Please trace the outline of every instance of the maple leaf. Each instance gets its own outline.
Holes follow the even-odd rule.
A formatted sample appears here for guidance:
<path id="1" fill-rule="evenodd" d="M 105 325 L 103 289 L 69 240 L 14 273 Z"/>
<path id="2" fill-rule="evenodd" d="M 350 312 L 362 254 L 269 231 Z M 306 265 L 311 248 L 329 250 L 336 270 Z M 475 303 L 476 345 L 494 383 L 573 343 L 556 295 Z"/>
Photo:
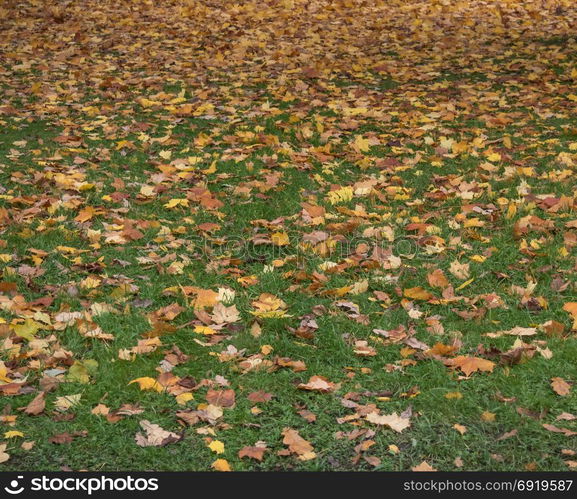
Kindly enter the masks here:
<path id="1" fill-rule="evenodd" d="M 73 395 L 69 395 L 65 396 L 57 397 L 54 404 L 55 408 L 59 411 L 64 412 L 71 408 L 79 404 L 82 394 L 75 394 Z"/>
<path id="2" fill-rule="evenodd" d="M 434 472 L 438 470 L 434 468 L 425 461 L 424 461 L 418 465 L 411 468 L 412 471 L 417 472 Z"/>
<path id="3" fill-rule="evenodd" d="M 146 434 L 138 433 L 135 436 L 136 444 L 141 447 L 158 446 L 164 446 L 181 440 L 183 436 L 163 429 L 158 425 L 151 423 L 147 420 L 140 421 L 140 425 Z"/>
<path id="4" fill-rule="evenodd" d="M 272 400 L 273 396 L 271 393 L 268 393 L 261 390 L 262 391 L 258 391 L 250 393 L 247 397 L 248 400 L 254 403 L 263 403 Z"/>
<path id="5" fill-rule="evenodd" d="M 340 188 L 328 192 L 327 197 L 328 201 L 333 205 L 347 202 L 353 199 L 354 192 L 351 186 L 348 186 Z"/>
<path id="6" fill-rule="evenodd" d="M 212 405 L 221 407 L 226 408 L 230 408 L 235 406 L 235 394 L 234 390 L 230 389 L 226 390 L 214 390 L 210 389 L 207 393 L 206 398 L 207 402 Z"/>
<path id="7" fill-rule="evenodd" d="M 340 384 L 336 384 L 329 381 L 324 377 L 315 375 L 315 376 L 310 377 L 308 383 L 300 383 L 297 387 L 302 390 L 313 391 L 318 391 L 324 393 L 328 393 L 332 392 L 336 390 L 340 387 Z"/>
<path id="8" fill-rule="evenodd" d="M 232 470 L 229 463 L 224 459 L 217 459 L 212 463 L 211 467 L 217 471 L 226 472 L 228 472 L 233 471 Z"/>
<path id="9" fill-rule="evenodd" d="M 45 392 L 41 392 L 25 407 L 24 412 L 29 415 L 38 415 L 44 411 L 46 403 L 45 400 Z"/>
<path id="10" fill-rule="evenodd" d="M 289 237 L 287 233 L 283 231 L 284 232 L 276 232 L 271 235 L 271 239 L 272 243 L 276 246 L 284 246 L 289 245 L 290 241 L 289 242 Z"/>
<path id="11" fill-rule="evenodd" d="M 267 450 L 266 444 L 262 443 L 261 442 L 260 446 L 258 442 L 255 446 L 246 446 L 239 450 L 238 455 L 240 459 L 247 457 L 247 458 L 254 459 L 260 462 L 262 461 L 264 454 Z"/>
<path id="12" fill-rule="evenodd" d="M 224 443 L 218 440 L 211 440 L 208 446 L 209 449 L 217 454 L 221 454 L 225 452 L 225 448 Z"/>
<path id="13" fill-rule="evenodd" d="M 410 420 L 411 419 L 400 416 L 395 412 L 391 414 L 387 415 L 381 415 L 373 412 L 366 415 L 366 420 L 372 423 L 376 424 L 380 426 L 387 426 L 397 432 L 400 433 L 411 425 Z"/>
<path id="14" fill-rule="evenodd" d="M 228 306 L 228 307 L 221 303 L 217 303 L 214 307 L 211 316 L 212 320 L 217 324 L 227 324 L 236 322 L 240 319 L 240 315 L 235 305 Z"/>
<path id="15" fill-rule="evenodd" d="M 24 324 L 17 324 L 12 326 L 13 331 L 19 336 L 24 338 L 31 342 L 38 330 L 45 328 L 42 324 L 30 318 L 25 320 Z"/>
<path id="16" fill-rule="evenodd" d="M 365 152 L 369 151 L 370 147 L 370 143 L 368 139 L 366 139 L 359 135 L 358 134 L 355 138 L 354 143 L 355 147 L 361 152 Z"/>
<path id="17" fill-rule="evenodd" d="M 453 275 L 459 279 L 465 279 L 469 278 L 469 264 L 465 263 L 463 264 L 455 260 L 451 263 L 450 267 L 450 271 Z"/>
<path id="18" fill-rule="evenodd" d="M 288 446 L 288 450 L 292 453 L 296 454 L 299 458 L 301 460 L 305 461 L 313 459 L 316 457 L 313 446 L 307 441 L 301 437 L 298 431 L 290 428 L 284 428 L 282 432 L 283 439 L 283 443 Z"/>
<path id="19" fill-rule="evenodd" d="M 572 328 L 573 330 L 577 330 L 577 302 L 568 302 L 563 305 L 563 310 L 569 313 L 572 317 L 574 321 L 573 324 Z"/>
<path id="20" fill-rule="evenodd" d="M 433 287 L 444 288 L 448 287 L 449 283 L 443 271 L 439 269 L 437 269 L 427 275 L 428 284 Z"/>
<path id="21" fill-rule="evenodd" d="M 132 380 L 128 384 L 138 383 L 140 390 L 154 390 L 160 393 L 164 389 L 154 378 L 148 377 L 143 377 Z"/>
<path id="22" fill-rule="evenodd" d="M 218 293 L 213 291 L 209 289 L 198 289 L 196 292 L 196 298 L 194 302 L 194 309 L 202 309 L 208 307 L 212 307 L 216 305 L 219 297 Z"/>
<path id="23" fill-rule="evenodd" d="M 473 373 L 479 371 L 492 372 L 495 365 L 493 362 L 479 357 L 461 356 L 454 357 L 456 358 L 446 360 L 445 363 L 448 366 L 460 369 L 467 377 Z"/>
<path id="24" fill-rule="evenodd" d="M 274 318 L 291 317 L 286 312 L 287 305 L 283 300 L 269 293 L 262 293 L 258 299 L 252 302 L 252 304 L 257 310 L 250 313 L 256 316 L 263 318 Z"/>

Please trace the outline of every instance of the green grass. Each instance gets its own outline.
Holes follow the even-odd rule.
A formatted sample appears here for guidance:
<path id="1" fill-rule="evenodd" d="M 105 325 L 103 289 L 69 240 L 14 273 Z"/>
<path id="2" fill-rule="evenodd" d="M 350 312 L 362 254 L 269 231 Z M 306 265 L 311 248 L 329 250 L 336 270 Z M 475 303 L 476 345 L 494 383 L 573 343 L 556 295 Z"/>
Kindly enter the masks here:
<path id="1" fill-rule="evenodd" d="M 31 69 L 0 72 L 0 100 L 18 108 L 16 115 L 0 113 L 0 287 L 0 372 L 5 382 L 26 380 L 20 394 L 0 398 L 0 436 L 10 456 L 0 470 L 209 470 L 217 458 L 226 459 L 233 470 L 408 470 L 424 461 L 440 470 L 566 470 L 577 447 L 575 437 L 546 430 L 544 423 L 577 431 L 577 422 L 555 420 L 577 408 L 577 341 L 565 303 L 577 302 L 575 229 L 564 224 L 575 219 L 575 102 L 567 97 L 567 76 L 575 67 L 575 47 L 562 32 L 548 38 L 536 35 L 507 48 L 492 40 L 481 57 L 468 58 L 462 47 L 442 60 L 425 47 L 420 51 L 393 43 L 351 67 L 338 59 L 327 76 L 306 78 L 285 67 L 284 79 L 257 64 L 236 83 L 234 57 L 223 70 L 208 49 L 196 47 L 193 59 L 183 41 L 182 66 L 166 69 L 146 50 L 140 66 L 107 68 L 97 86 L 70 75 L 53 56 L 47 61 L 53 72 Z M 401 343 L 387 342 L 372 331 L 402 326 L 413 329 L 420 342 L 460 346 L 454 354 L 493 360 L 493 372 L 477 372 L 468 377 Z M 167 292 L 193 286 L 206 290 L 233 289 L 239 316 L 214 346 L 193 328 L 204 323 L 201 311 L 194 309 L 195 293 Z M 194 378 L 193 399 L 180 406 L 169 392 L 141 391 L 133 379 L 160 376 L 166 351 L 174 345 L 190 357 L 170 371 L 180 379 Z M 175 413 L 205 404 L 208 391 L 225 378 L 237 399 L 217 422 L 186 426 Z M 175 303 L 183 307 L 157 350 L 122 361 L 118 350 L 133 348 L 150 330 L 154 312 Z M 182 435 L 181 441 L 161 447 L 139 447 L 134 439 L 143 419 Z M 515 336 L 486 336 L 517 327 L 538 327 L 537 335 L 519 338 L 534 349 L 518 363 L 506 365 L 500 354 L 514 348 Z M 81 312 L 115 340 L 107 341 L 82 337 L 79 324 L 53 328 L 62 311 Z M 316 457 L 310 461 L 282 455 L 284 428 L 294 428 L 313 445 Z M 401 433 L 369 423 L 364 416 L 376 407 L 383 414 L 411 412 L 411 426 Z M 267 292 L 286 302 L 288 318 L 256 318 L 254 301 Z M 42 377 L 56 369 L 62 382 L 46 394 L 46 409 L 35 417 L 22 412 L 43 387 Z M 303 235 L 322 230 L 338 242 L 332 253 L 300 248 Z M 138 404 L 143 412 L 112 422 L 91 412 L 100 403 L 113 411 L 125 404 Z M 428 284 L 427 275 L 441 268 L 459 300 L 440 302 L 443 291 Z M 341 385 L 334 393 L 307 392 L 297 387 L 316 374 Z M 99 363 L 86 384 L 66 378 L 74 361 Z M 31 317 L 43 324 L 32 342 L 17 336 L 13 327 Z M 292 334 L 304 315 L 315 312 L 318 328 L 311 339 Z M 403 290 L 424 287 L 435 298 L 413 301 L 418 311 L 409 316 Z M 237 457 L 239 450 L 262 440 L 269 446 L 262 462 Z M 176 113 L 169 102 L 182 95 L 189 105 L 214 104 L 202 114 Z M 392 268 L 370 258 L 376 246 L 401 258 Z M 64 412 L 56 410 L 56 398 L 81 393 L 80 403 Z M 364 359 L 353 352 L 355 340 L 366 340 L 378 354 Z M 328 193 L 338 187 L 353 187 L 353 197 L 331 204 Z M 303 373 L 275 365 L 276 356 L 306 363 Z M 556 376 L 573 385 L 569 396 L 559 396 L 550 386 Z M 549 336 L 539 326 L 552 319 L 564 325 L 562 336 Z M 289 234 L 288 245 L 257 244 L 277 231 Z M 337 305 L 352 301 L 366 317 L 355 321 Z M 324 219 L 314 221 L 302 213 L 306 204 L 325 208 Z M 245 371 L 240 362 L 262 352 L 263 368 Z M 536 224 L 519 237 L 515 231 L 531 215 L 551 225 Z M 52 435 L 87 431 L 66 444 L 51 444 Z M 469 278 L 459 278 L 450 271 L 453 262 L 469 263 Z M 254 404 L 247 397 L 260 389 L 274 395 L 270 402 Z M 119 243 L 113 237 L 123 224 L 140 232 Z M 36 82 L 60 88 L 55 97 L 31 90 Z M 209 437 L 223 441 L 226 450 L 219 456 L 208 448 Z M 439 237 L 439 253 L 427 254 L 425 237 Z M 356 136 L 375 140 L 368 150 L 354 150 Z M 442 150 L 448 138 L 468 146 L 460 152 Z M 232 347 L 245 352 L 237 359 L 223 360 L 218 356 Z M 547 209 L 546 194 L 566 203 L 562 209 Z M 482 168 L 492 151 L 500 153 L 492 171 Z M 370 231 L 385 227 L 395 235 L 379 240 Z M 83 223 L 75 219 L 89 206 L 97 212 Z M 347 288 L 367 279 L 368 289 L 357 294 Z M 94 55 L 100 61 L 121 58 L 118 52 Z M 188 206 L 166 207 L 172 199 L 188 199 Z M 430 319 L 438 319 L 444 332 L 430 331 Z M 378 72 L 373 68 L 385 60 L 394 69 Z M 359 456 L 357 446 L 367 440 L 375 442 Z M 250 330 L 257 319 L 263 332 L 256 338 Z M 298 412 L 312 412 L 317 420 L 308 423 Z M 94 313 L 94 304 L 112 307 L 107 313 Z M 492 309 L 487 301 L 496 294 L 502 304 Z M 378 457 L 381 463 L 373 467 L 362 456 Z M 390 301 L 380 303 L 375 292 L 388 293 Z M 404 50 L 417 60 L 407 69 Z M 370 194 L 364 195 L 361 182 L 372 182 Z M 127 31 L 129 39 L 143 41 L 139 32 Z M 210 202 L 200 200 L 200 191 L 210 190 Z M 513 116 L 508 122 L 492 124 L 501 115 Z M 428 224 L 420 234 L 408 224 Z M 524 300 L 518 290 L 533 287 Z M 143 194 L 149 186 L 158 186 L 153 195 Z M 218 224 L 213 230 L 202 230 L 202 224 Z M 544 77 L 530 79 L 536 67 Z M 47 37 L 61 36 L 49 26 Z M 100 282 L 87 288 L 88 277 Z M 537 349 L 550 349 L 551 359 Z M 12 341 L 21 349 L 11 354 Z M 453 425 L 467 427 L 462 435 Z M 27 451 L 20 444 L 34 441 Z"/>

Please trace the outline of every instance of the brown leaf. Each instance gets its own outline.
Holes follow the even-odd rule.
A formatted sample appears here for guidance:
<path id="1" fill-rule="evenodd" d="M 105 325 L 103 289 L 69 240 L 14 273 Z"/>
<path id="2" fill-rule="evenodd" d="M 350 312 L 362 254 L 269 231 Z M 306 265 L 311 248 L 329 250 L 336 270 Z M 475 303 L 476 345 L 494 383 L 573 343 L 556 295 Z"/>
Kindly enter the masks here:
<path id="1" fill-rule="evenodd" d="M 38 415 L 44 411 L 46 403 L 45 400 L 45 392 L 40 392 L 26 407 L 24 410 L 25 413 L 29 415 Z"/>
<path id="2" fill-rule="evenodd" d="M 497 441 L 501 441 L 512 437 L 516 435 L 517 435 L 518 431 L 517 429 L 513 429 L 513 430 L 504 433 L 499 437 L 495 440 Z"/>
<path id="3" fill-rule="evenodd" d="M 225 408 L 231 408 L 235 406 L 235 394 L 234 390 L 230 389 L 224 390 L 214 390 L 210 389 L 207 393 L 206 398 L 207 402 L 213 405 Z"/>
<path id="4" fill-rule="evenodd" d="M 566 428 L 560 428 L 550 424 L 543 424 L 542 426 L 547 430 L 556 433 L 561 433 L 568 437 L 577 435 L 577 432 L 574 431 Z"/>
<path id="5" fill-rule="evenodd" d="M 333 392 L 339 388 L 341 384 L 336 384 L 329 381 L 324 377 L 315 375 L 310 378 L 308 383 L 299 383 L 298 388 L 302 390 L 314 391 L 318 391 L 324 393 L 328 393 Z"/>
<path id="6" fill-rule="evenodd" d="M 262 461 L 264 453 L 268 450 L 266 446 L 244 446 L 238 453 L 238 457 L 241 459 L 247 457 L 258 461 Z"/>
<path id="7" fill-rule="evenodd" d="M 262 391 L 258 391 L 250 393 L 247 397 L 248 400 L 254 403 L 263 403 L 267 402 L 271 400 L 273 396 L 273 394 L 265 392 L 261 390 Z"/>
<path id="8" fill-rule="evenodd" d="M 430 286 L 439 288 L 443 289 L 449 286 L 449 282 L 444 273 L 441 269 L 437 269 L 427 275 L 427 279 Z"/>
<path id="9" fill-rule="evenodd" d="M 304 418 L 307 422 L 312 423 L 316 421 L 317 417 L 315 414 L 308 410 L 304 409 L 298 412 L 299 415 Z"/>
<path id="10" fill-rule="evenodd" d="M 551 387 L 558 395 L 563 396 L 568 396 L 571 390 L 571 386 L 566 381 L 559 377 L 554 377 L 551 381 Z"/>
<path id="11" fill-rule="evenodd" d="M 302 460 L 309 460 L 316 457 L 313 446 L 307 441 L 301 437 L 298 431 L 290 428 L 284 428 L 282 432 L 283 437 L 283 443 L 288 446 L 288 450 L 292 453 L 296 454 Z"/>

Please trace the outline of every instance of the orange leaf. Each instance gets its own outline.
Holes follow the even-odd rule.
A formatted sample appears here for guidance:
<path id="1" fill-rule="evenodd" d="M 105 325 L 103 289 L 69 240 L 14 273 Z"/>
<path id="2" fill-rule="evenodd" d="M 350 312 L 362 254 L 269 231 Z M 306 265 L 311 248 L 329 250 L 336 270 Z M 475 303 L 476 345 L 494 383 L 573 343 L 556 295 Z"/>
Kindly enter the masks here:
<path id="1" fill-rule="evenodd" d="M 481 371 L 492 372 L 495 365 L 494 363 L 488 360 L 476 357 L 462 356 L 458 356 L 445 362 L 446 365 L 452 367 L 459 368 L 466 376 L 470 376 L 474 372 Z"/>
<path id="2" fill-rule="evenodd" d="M 404 296 L 411 299 L 420 300 L 430 300 L 435 296 L 421 287 L 414 287 L 412 288 L 404 289 Z"/>

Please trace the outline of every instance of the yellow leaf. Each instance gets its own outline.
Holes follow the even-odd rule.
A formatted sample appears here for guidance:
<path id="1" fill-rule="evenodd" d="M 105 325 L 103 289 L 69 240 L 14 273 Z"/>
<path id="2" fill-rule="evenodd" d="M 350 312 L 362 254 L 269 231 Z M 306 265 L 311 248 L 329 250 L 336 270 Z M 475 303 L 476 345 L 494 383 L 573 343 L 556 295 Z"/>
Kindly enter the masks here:
<path id="1" fill-rule="evenodd" d="M 484 411 L 481 415 L 481 420 L 485 422 L 494 422 L 496 417 L 496 414 L 488 411 Z"/>
<path id="2" fill-rule="evenodd" d="M 188 199 L 178 199 L 174 198 L 176 199 L 172 199 L 167 203 L 163 205 L 165 208 L 170 209 L 174 208 L 178 206 L 188 207 L 189 204 Z"/>
<path id="3" fill-rule="evenodd" d="M 432 294 L 421 287 L 414 287 L 412 288 L 408 288 L 403 291 L 404 296 L 411 299 L 420 300 L 428 300 L 434 297 Z"/>
<path id="4" fill-rule="evenodd" d="M 332 205 L 336 204 L 350 201 L 353 197 L 354 192 L 351 186 L 347 186 L 339 189 L 333 190 L 328 192 L 327 196 L 328 200 Z"/>
<path id="5" fill-rule="evenodd" d="M 7 263 L 11 261 L 12 260 L 12 256 L 11 254 L 3 253 L 1 254 L 0 255 L 0 262 L 5 263 Z"/>
<path id="6" fill-rule="evenodd" d="M 176 396 L 176 400 L 179 405 L 185 405 L 188 401 L 193 400 L 194 397 L 192 393 L 188 392 L 184 392 Z"/>
<path id="7" fill-rule="evenodd" d="M 214 470 L 225 472 L 232 471 L 230 466 L 228 462 L 224 459 L 217 459 L 211 465 Z"/>
<path id="8" fill-rule="evenodd" d="M 5 432 L 4 437 L 6 439 L 18 437 L 24 437 L 24 433 L 20 432 L 21 431 L 11 430 L 13 431 L 9 431 Z"/>
<path id="9" fill-rule="evenodd" d="M 357 135 L 354 140 L 354 144 L 359 151 L 361 152 L 365 152 L 369 151 L 370 147 L 370 144 L 368 139 L 366 139 L 359 135 Z"/>
<path id="10" fill-rule="evenodd" d="M 224 448 L 224 443 L 218 440 L 212 440 L 208 446 L 211 450 L 217 454 L 220 454 L 224 453 L 225 447 Z"/>
<path id="11" fill-rule="evenodd" d="M 195 326 L 194 331 L 196 333 L 207 335 L 212 335 L 216 333 L 216 330 L 213 329 L 207 326 L 206 326 L 199 325 Z"/>
<path id="12" fill-rule="evenodd" d="M 472 283 L 472 282 L 476 279 L 472 278 L 463 283 L 455 289 L 455 291 L 459 291 L 463 289 Z"/>
<path id="13" fill-rule="evenodd" d="M 471 256 L 470 259 L 476 262 L 481 263 L 485 262 L 487 258 L 486 256 L 476 254 L 476 255 Z"/>
<path id="14" fill-rule="evenodd" d="M 285 246 L 289 244 L 289 237 L 287 233 L 283 231 L 281 232 L 276 232 L 271 235 L 271 239 L 273 244 L 276 246 Z"/>
<path id="15" fill-rule="evenodd" d="M 42 329 L 43 327 L 42 323 L 37 322 L 29 318 L 25 320 L 24 324 L 18 324 L 11 326 L 15 333 L 19 336 L 31 341 L 38 330 Z"/>
<path id="16" fill-rule="evenodd" d="M 129 382 L 129 384 L 138 383 L 141 391 L 148 390 L 155 390 L 160 393 L 163 389 L 163 388 L 156 380 L 150 377 L 140 377 Z"/>
<path id="17" fill-rule="evenodd" d="M 208 169 L 202 170 L 203 173 L 208 175 L 216 172 L 216 161 L 213 161 L 211 165 Z"/>
<path id="18" fill-rule="evenodd" d="M 462 399 L 463 397 L 462 393 L 458 392 L 447 392 L 444 396 L 445 398 L 450 400 L 453 399 Z"/>
<path id="19" fill-rule="evenodd" d="M 99 286 L 100 286 L 101 282 L 100 279 L 94 278 L 89 276 L 81 281 L 80 284 L 82 288 L 87 289 L 93 289 Z"/>

